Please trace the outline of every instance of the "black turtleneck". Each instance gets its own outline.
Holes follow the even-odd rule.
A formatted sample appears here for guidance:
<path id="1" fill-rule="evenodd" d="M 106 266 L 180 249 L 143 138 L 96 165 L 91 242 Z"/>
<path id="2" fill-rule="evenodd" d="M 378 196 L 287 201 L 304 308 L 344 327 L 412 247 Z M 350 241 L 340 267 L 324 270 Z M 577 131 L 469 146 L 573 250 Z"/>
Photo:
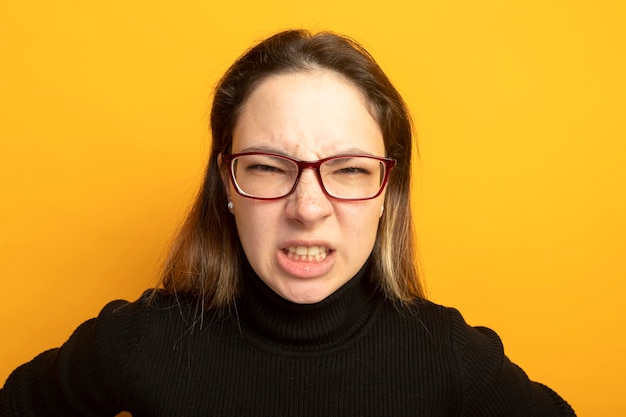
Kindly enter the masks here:
<path id="1" fill-rule="evenodd" d="M 351 340 L 366 329 L 366 324 L 374 317 L 374 313 L 382 304 L 383 298 L 366 274 L 367 266 L 364 266 L 357 275 L 324 300 L 313 304 L 297 304 L 282 298 L 261 280 L 249 267 L 245 270 L 242 295 L 237 304 L 242 328 L 251 341 L 270 350 L 283 351 L 320 352 L 334 349 Z"/>
<path id="2" fill-rule="evenodd" d="M 457 311 L 422 300 L 403 310 L 377 291 L 367 267 L 327 299 L 315 304 L 298 305 L 279 297 L 248 268 L 244 275 L 241 295 L 229 316 L 208 315 L 202 320 L 193 316 L 198 304 L 196 300 L 162 294 L 150 304 L 143 298 L 135 302 L 115 301 L 106 306 L 98 317 L 84 323 L 61 348 L 48 351 L 16 370 L 0 392 L 0 415 L 4 417 L 25 416 L 113 416 L 123 410 L 130 411 L 134 417 L 215 416 L 481 416 L 573 416 L 571 408 L 549 388 L 533 382 L 504 356 L 499 337 L 490 329 L 469 327 Z"/>

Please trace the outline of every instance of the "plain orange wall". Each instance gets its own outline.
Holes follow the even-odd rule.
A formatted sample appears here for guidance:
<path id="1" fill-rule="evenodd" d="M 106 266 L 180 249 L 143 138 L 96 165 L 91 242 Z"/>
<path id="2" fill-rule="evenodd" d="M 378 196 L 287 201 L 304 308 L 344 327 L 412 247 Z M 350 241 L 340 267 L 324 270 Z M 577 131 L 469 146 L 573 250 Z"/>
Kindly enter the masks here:
<path id="1" fill-rule="evenodd" d="M 96 314 L 107 301 L 117 298 L 133 299 L 153 284 L 164 251 L 199 182 L 209 145 L 206 118 L 212 85 L 233 59 L 252 42 L 280 29 L 291 27 L 329 29 L 353 35 L 373 53 L 406 98 L 415 118 L 421 157 L 416 165 L 414 198 L 424 275 L 433 301 L 458 307 L 472 324 L 492 326 L 503 338 L 508 355 L 534 378 L 551 386 L 572 403 L 580 416 L 626 415 L 622 394 L 626 362 L 624 294 L 626 273 L 626 81 L 626 11 L 622 1 L 466 0 L 365 3 L 356 0 L 295 3 L 285 0 L 228 2 L 218 7 L 210 1 L 125 1 L 88 2 L 39 0 L 0 3 L 0 332 L 0 384 L 14 368 L 43 350 L 63 343 L 78 324 Z"/>

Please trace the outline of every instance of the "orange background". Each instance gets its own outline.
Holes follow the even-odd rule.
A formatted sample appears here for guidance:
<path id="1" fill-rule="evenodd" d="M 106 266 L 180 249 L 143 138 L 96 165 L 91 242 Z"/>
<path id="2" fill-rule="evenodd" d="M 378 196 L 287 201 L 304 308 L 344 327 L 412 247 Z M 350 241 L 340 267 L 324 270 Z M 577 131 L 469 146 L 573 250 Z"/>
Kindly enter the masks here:
<path id="1" fill-rule="evenodd" d="M 251 43 L 282 28 L 299 27 L 336 30 L 357 38 L 374 54 L 410 104 L 419 137 L 421 158 L 416 166 L 414 199 L 424 274 L 432 300 L 459 308 L 471 324 L 492 326 L 503 338 L 508 355 L 534 378 L 549 385 L 570 401 L 580 416 L 626 415 L 622 394 L 626 347 L 624 302 L 626 235 L 626 11 L 623 1 L 465 0 L 368 3 L 330 0 L 301 3 L 284 0 L 226 2 L 121 0 L 99 2 L 26 0 L 0 3 L 0 333 L 0 385 L 13 369 L 42 350 L 62 344 L 78 324 L 96 314 L 107 301 L 117 298 L 133 299 L 153 284 L 164 252 L 199 183 L 209 145 L 206 123 L 211 87 L 229 64 Z"/>

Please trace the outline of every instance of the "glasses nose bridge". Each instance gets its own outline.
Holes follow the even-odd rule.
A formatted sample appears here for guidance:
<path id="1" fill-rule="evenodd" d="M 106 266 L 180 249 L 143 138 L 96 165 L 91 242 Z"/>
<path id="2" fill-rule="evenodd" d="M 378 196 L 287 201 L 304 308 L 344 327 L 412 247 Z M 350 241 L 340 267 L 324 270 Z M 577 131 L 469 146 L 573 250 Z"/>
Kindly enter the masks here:
<path id="1" fill-rule="evenodd" d="M 294 161 L 298 167 L 298 173 L 294 184 L 292 189 L 292 193 L 296 189 L 300 181 L 302 173 L 305 169 L 312 169 L 315 173 L 316 178 L 324 194 L 328 194 L 322 180 L 321 174 L 320 167 L 326 160 L 319 160 L 317 161 Z"/>

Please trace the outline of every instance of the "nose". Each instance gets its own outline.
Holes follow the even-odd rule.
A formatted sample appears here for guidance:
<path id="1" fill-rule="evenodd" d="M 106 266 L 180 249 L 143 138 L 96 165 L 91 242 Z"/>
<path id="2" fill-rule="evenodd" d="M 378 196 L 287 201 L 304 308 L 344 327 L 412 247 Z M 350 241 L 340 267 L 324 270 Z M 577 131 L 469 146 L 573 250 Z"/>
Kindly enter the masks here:
<path id="1" fill-rule="evenodd" d="M 287 197 L 286 214 L 289 219 L 307 226 L 312 225 L 331 215 L 333 211 L 333 206 L 331 201 L 322 188 L 322 186 L 313 169 L 303 170 L 295 190 L 291 195 Z"/>

